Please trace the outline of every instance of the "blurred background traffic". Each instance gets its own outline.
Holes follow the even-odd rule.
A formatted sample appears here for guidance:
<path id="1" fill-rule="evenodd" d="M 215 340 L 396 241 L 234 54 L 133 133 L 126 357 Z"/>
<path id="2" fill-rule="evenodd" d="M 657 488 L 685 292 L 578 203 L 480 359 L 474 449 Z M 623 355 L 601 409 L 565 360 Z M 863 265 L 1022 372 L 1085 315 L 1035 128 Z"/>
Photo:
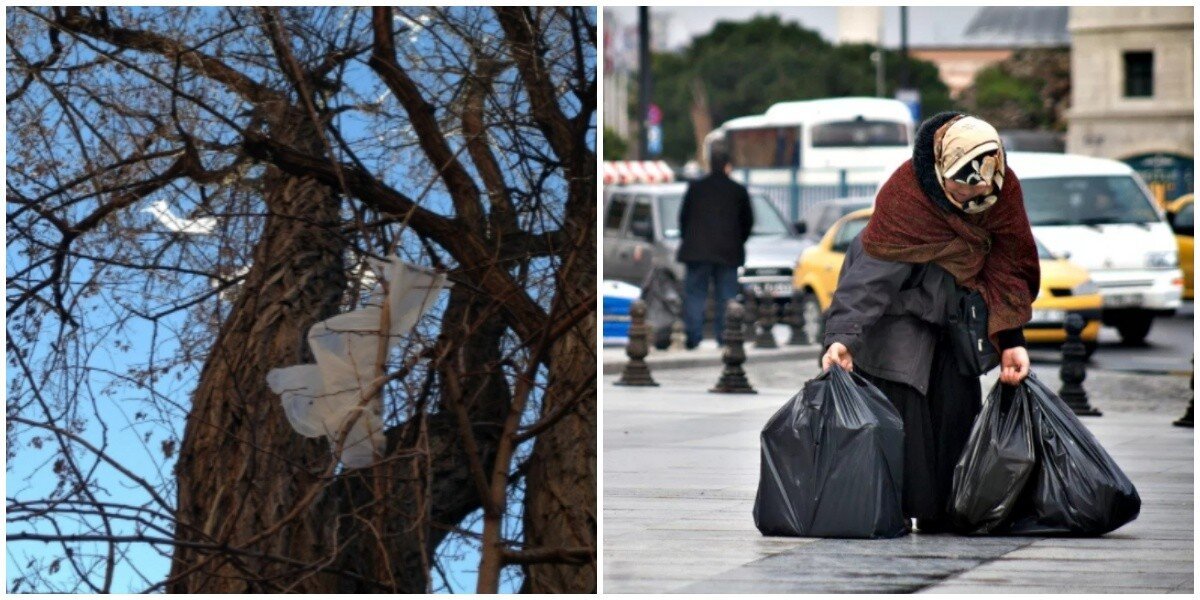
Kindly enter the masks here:
<path id="1" fill-rule="evenodd" d="M 1154 371 L 1189 371 L 1193 345 L 1193 7 L 981 7 L 607 8 L 604 15 L 604 277 L 606 345 L 624 343 L 630 299 L 645 299 L 656 348 L 668 348 L 680 317 L 682 266 L 673 259 L 679 241 L 678 214 L 687 180 L 705 174 L 708 149 L 720 143 L 731 153 L 735 179 L 750 187 L 756 223 L 739 276 L 743 295 L 802 322 L 806 339 L 818 342 L 846 246 L 870 218 L 875 189 L 911 153 L 914 130 L 923 118 L 951 109 L 974 113 L 998 127 L 1020 181 L 1042 264 L 1042 288 L 1026 331 L 1034 361 L 1056 357 L 1067 315 L 1077 313 L 1087 322 L 1082 336 L 1093 362 L 1108 368 Z"/>

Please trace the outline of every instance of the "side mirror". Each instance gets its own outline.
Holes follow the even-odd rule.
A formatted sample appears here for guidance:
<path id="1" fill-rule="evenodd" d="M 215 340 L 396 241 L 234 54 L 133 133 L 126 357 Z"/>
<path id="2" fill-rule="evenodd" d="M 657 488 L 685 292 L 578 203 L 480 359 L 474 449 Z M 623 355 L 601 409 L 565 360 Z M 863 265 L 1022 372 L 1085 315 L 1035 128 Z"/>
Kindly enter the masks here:
<path id="1" fill-rule="evenodd" d="M 799 235 L 803 235 L 807 233 L 807 221 L 799 221 L 794 224 L 795 231 Z"/>
<path id="2" fill-rule="evenodd" d="M 1072 254 L 1070 251 L 1064 251 L 1060 253 L 1060 258 L 1063 260 L 1069 260 Z"/>

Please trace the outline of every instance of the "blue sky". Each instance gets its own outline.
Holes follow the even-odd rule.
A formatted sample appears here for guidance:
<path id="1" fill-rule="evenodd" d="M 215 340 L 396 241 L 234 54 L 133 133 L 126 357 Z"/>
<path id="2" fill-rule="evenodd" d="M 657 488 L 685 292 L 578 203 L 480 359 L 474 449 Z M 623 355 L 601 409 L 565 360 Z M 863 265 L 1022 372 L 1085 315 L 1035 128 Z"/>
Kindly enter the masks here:
<path id="1" fill-rule="evenodd" d="M 669 49 L 677 49 L 687 45 L 693 37 L 707 33 L 718 20 L 737 21 L 748 20 L 757 15 L 775 14 L 785 21 L 793 21 L 817 32 L 832 44 L 838 40 L 838 8 L 834 6 L 810 6 L 663 6 L 650 8 L 651 13 L 664 22 L 661 31 L 665 38 L 662 43 Z M 967 25 L 982 6 L 914 6 L 909 8 L 909 43 L 915 45 L 954 45 L 968 40 L 963 33 Z M 884 46 L 894 47 L 899 45 L 899 6 L 884 7 Z M 615 24 L 637 26 L 637 7 L 620 6 L 604 8 L 606 17 L 612 15 L 613 21 L 606 21 L 605 27 Z"/>

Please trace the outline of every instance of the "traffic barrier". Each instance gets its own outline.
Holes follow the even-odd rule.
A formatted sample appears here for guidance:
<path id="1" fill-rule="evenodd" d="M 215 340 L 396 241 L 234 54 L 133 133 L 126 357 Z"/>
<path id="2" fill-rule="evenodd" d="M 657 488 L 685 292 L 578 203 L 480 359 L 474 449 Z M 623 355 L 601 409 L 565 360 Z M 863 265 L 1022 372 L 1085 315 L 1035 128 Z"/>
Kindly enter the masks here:
<path id="1" fill-rule="evenodd" d="M 645 323 L 646 311 L 646 306 L 643 300 L 638 299 L 631 304 L 630 311 L 629 341 L 626 346 L 626 355 L 630 358 L 624 368 L 620 379 L 614 384 L 625 386 L 659 386 L 653 379 L 645 359 L 649 351 L 649 328 Z"/>
<path id="2" fill-rule="evenodd" d="M 804 328 L 805 322 L 800 300 L 800 296 L 794 294 L 792 300 L 785 309 L 784 321 L 790 327 L 790 336 L 787 345 L 791 346 L 806 345 L 813 343 L 808 337 L 807 333 Z"/>
<path id="3" fill-rule="evenodd" d="M 722 359 L 724 367 L 716 386 L 708 391 L 715 393 L 734 393 L 757 394 L 749 383 L 742 365 L 746 359 L 744 348 L 744 325 L 745 311 L 743 305 L 731 300 L 727 306 L 726 313 L 724 339 L 725 344 Z"/>
<path id="4" fill-rule="evenodd" d="M 1069 314 L 1065 322 L 1067 339 L 1062 348 L 1063 357 L 1061 363 L 1060 374 L 1063 384 L 1058 393 L 1077 416 L 1101 416 L 1102 412 L 1089 405 L 1087 394 L 1082 385 L 1086 377 L 1086 368 L 1087 354 L 1081 336 L 1084 325 L 1084 319 L 1079 314 Z"/>
<path id="5" fill-rule="evenodd" d="M 1194 421 L 1193 417 L 1194 407 L 1194 354 L 1192 360 L 1193 368 L 1192 375 L 1189 381 L 1189 388 L 1193 392 L 1192 397 L 1189 401 L 1189 405 L 1184 415 L 1179 419 L 1173 422 L 1173 425 L 1183 427 L 1194 427 Z"/>
<path id="6" fill-rule="evenodd" d="M 757 322 L 758 328 L 758 333 L 755 339 L 754 347 L 760 349 L 776 349 L 779 347 L 774 337 L 773 332 L 774 327 L 778 320 L 778 306 L 772 299 L 767 299 L 765 304 L 761 305 L 760 308 Z"/>

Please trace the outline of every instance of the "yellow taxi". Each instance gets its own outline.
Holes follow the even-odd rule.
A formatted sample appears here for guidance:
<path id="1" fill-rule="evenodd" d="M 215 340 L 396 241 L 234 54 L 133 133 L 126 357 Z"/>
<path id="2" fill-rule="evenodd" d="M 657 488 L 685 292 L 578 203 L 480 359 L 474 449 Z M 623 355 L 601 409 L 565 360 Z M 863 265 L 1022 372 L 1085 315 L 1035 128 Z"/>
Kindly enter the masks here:
<path id="1" fill-rule="evenodd" d="M 1081 336 L 1090 355 L 1095 349 L 1101 325 L 1100 317 L 1102 301 L 1098 286 L 1091 280 L 1087 270 L 1065 259 L 1056 257 L 1038 241 L 1038 248 L 1041 270 L 1041 290 L 1033 305 L 1033 318 L 1024 331 L 1028 343 L 1063 343 L 1066 335 L 1062 325 L 1069 313 L 1078 313 L 1087 321 Z M 850 213 L 835 223 L 818 243 L 806 249 L 798 258 L 793 273 L 793 288 L 805 320 L 805 326 L 810 338 L 818 340 L 823 336 L 823 316 L 831 302 L 845 254 L 851 242 L 866 225 L 874 209 L 868 208 Z"/>
<path id="2" fill-rule="evenodd" d="M 1183 274 L 1183 287 L 1182 298 L 1189 300 L 1194 300 L 1193 284 L 1194 280 L 1194 198 L 1193 194 L 1188 194 L 1166 204 L 1166 212 L 1177 241 L 1180 268 Z"/>

